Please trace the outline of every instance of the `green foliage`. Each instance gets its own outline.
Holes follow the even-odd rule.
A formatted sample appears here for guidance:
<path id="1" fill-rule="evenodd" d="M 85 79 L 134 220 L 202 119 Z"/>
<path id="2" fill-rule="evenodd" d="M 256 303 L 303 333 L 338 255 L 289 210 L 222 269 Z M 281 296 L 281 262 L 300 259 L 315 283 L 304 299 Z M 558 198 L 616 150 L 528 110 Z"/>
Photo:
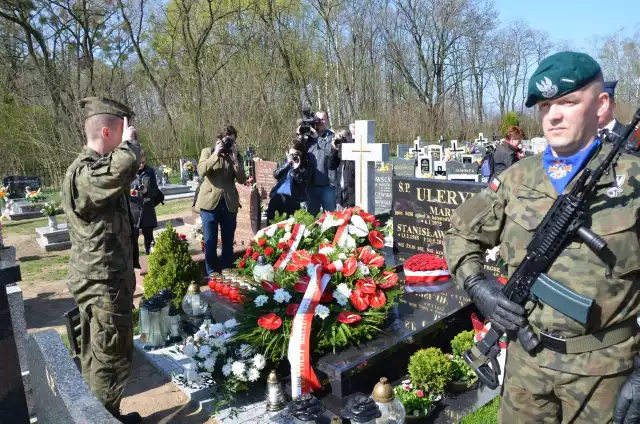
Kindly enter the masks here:
<path id="1" fill-rule="evenodd" d="M 393 388 L 395 396 L 403 405 L 406 412 L 407 416 L 421 417 L 427 416 L 430 412 L 434 403 L 432 396 L 426 394 L 422 391 L 413 389 L 412 386 L 404 383 Z"/>
<path id="2" fill-rule="evenodd" d="M 453 374 L 452 364 L 448 357 L 438 348 L 428 348 L 417 351 L 410 359 L 408 369 L 410 378 L 415 387 L 422 389 L 433 395 L 443 393 Z"/>
<path id="3" fill-rule="evenodd" d="M 469 330 L 467 331 L 463 331 L 456 335 L 451 342 L 452 354 L 455 356 L 461 356 L 469 349 L 474 346 L 474 334 L 475 334 L 473 330 Z"/>
<path id="4" fill-rule="evenodd" d="M 154 251 L 149 256 L 149 271 L 144 280 L 144 295 L 148 298 L 154 295 L 164 288 L 170 289 L 176 296 L 173 302 L 175 307 L 181 310 L 181 303 L 189 285 L 193 281 L 200 283 L 201 273 L 199 267 L 193 260 L 189 252 L 188 244 L 181 240 L 169 221 L 165 230 L 156 238 Z"/>
<path id="5" fill-rule="evenodd" d="M 516 112 L 507 112 L 504 116 L 502 122 L 501 129 L 501 133 L 503 137 L 505 137 L 508 129 L 511 126 L 519 126 L 519 120 L 518 116 Z"/>

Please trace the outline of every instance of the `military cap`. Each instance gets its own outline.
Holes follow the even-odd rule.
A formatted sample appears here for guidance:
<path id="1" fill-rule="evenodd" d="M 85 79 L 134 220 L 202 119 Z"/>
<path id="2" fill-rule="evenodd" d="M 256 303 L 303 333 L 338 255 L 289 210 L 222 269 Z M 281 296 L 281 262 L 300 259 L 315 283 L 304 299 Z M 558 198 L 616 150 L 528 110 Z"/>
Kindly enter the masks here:
<path id="1" fill-rule="evenodd" d="M 612 101 L 614 100 L 615 96 L 615 89 L 618 82 L 617 80 L 615 81 L 605 81 L 604 84 L 604 92 L 608 93 Z"/>
<path id="2" fill-rule="evenodd" d="M 129 107 L 121 103 L 114 100 L 102 97 L 88 97 L 79 101 L 79 106 L 85 119 L 98 114 L 104 114 L 113 115 L 122 118 L 126 117 L 129 118 L 135 115 Z"/>
<path id="3" fill-rule="evenodd" d="M 579 89 L 583 87 L 592 81 L 601 73 L 601 68 L 597 61 L 587 54 L 578 52 L 564 51 L 549 56 L 542 61 L 529 80 L 527 98 L 525 104 L 526 107 L 533 107 L 538 101 L 556 99 Z"/>

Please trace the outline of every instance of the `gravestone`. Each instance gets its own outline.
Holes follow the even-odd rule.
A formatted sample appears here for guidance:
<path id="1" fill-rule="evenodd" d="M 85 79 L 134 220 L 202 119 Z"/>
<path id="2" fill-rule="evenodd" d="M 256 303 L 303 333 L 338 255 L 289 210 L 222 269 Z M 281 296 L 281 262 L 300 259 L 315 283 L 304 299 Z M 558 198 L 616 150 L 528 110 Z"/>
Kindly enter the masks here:
<path id="1" fill-rule="evenodd" d="M 412 149 L 410 151 L 415 159 L 418 156 L 422 149 L 422 141 L 420 137 L 418 136 L 416 140 L 414 140 L 414 144 Z"/>
<path id="2" fill-rule="evenodd" d="M 451 146 L 448 150 L 448 152 L 452 155 L 451 159 L 456 160 L 458 159 L 459 155 L 465 152 L 464 148 L 459 146 L 457 140 L 451 140 Z"/>
<path id="3" fill-rule="evenodd" d="M 531 146 L 532 150 L 535 154 L 539 154 L 543 153 L 546 149 L 548 145 L 548 141 L 543 137 L 535 137 L 531 139 Z"/>
<path id="4" fill-rule="evenodd" d="M 428 154 L 431 158 L 431 163 L 433 169 L 434 162 L 443 160 L 443 149 L 442 145 L 429 145 L 428 147 L 427 145 Z"/>
<path id="5" fill-rule="evenodd" d="M 416 168 L 416 177 L 421 178 L 426 174 L 430 174 L 432 171 L 432 159 L 430 155 L 427 147 L 423 147 L 421 151 L 418 156 L 418 165 Z"/>
<path id="6" fill-rule="evenodd" d="M 475 162 L 474 155 L 461 155 L 461 162 L 464 164 L 470 164 Z"/>
<path id="7" fill-rule="evenodd" d="M 39 423 L 98 424 L 115 424 L 119 423 L 92 394 L 57 332 L 52 328 L 29 335 L 28 343 L 28 357 L 35 402 L 34 411 Z"/>
<path id="8" fill-rule="evenodd" d="M 446 174 L 448 180 L 461 180 L 466 181 L 479 182 L 480 175 L 478 173 L 478 165 L 473 161 L 470 163 L 466 163 L 454 160 L 446 162 Z"/>
<path id="9" fill-rule="evenodd" d="M 236 189 L 239 195 L 239 201 L 241 206 L 238 210 L 237 217 L 237 224 L 234 236 L 234 251 L 239 250 L 245 250 L 251 243 L 261 225 L 260 200 L 259 194 L 257 188 L 250 188 L 242 184 L 236 183 Z"/>
<path id="10" fill-rule="evenodd" d="M 485 146 L 488 142 L 488 140 L 484 138 L 483 133 L 479 133 L 479 137 L 476 139 L 475 140 L 476 145 L 483 146 Z"/>
<path id="11" fill-rule="evenodd" d="M 277 181 L 273 175 L 278 166 L 279 163 L 259 160 L 254 162 L 255 172 L 255 180 L 257 189 L 260 197 L 260 201 L 266 210 L 268 204 L 270 191 L 276 185 Z"/>
<path id="12" fill-rule="evenodd" d="M 396 156 L 399 158 L 404 158 L 405 154 L 409 151 L 409 145 L 407 144 L 399 144 L 395 147 L 397 147 L 397 151 Z"/>
<path id="13" fill-rule="evenodd" d="M 386 172 L 375 170 L 375 201 L 374 214 L 378 215 L 380 214 L 389 213 L 392 209 L 392 183 L 393 173 L 389 171 Z"/>
<path id="14" fill-rule="evenodd" d="M 415 177 L 415 159 L 400 159 L 394 158 L 391 162 L 393 169 L 393 176 L 411 177 Z"/>
<path id="15" fill-rule="evenodd" d="M 58 224 L 58 230 L 52 230 L 49 226 L 36 228 L 36 232 L 38 235 L 36 240 L 39 246 L 48 252 L 66 250 L 71 248 L 71 244 L 69 232 L 67 224 Z"/>
<path id="16" fill-rule="evenodd" d="M 3 187 L 9 187 L 7 198 L 10 199 L 25 199 L 27 190 L 32 191 L 36 191 L 42 187 L 40 177 L 36 176 L 9 176 L 4 178 L 3 179 Z"/>
<path id="17" fill-rule="evenodd" d="M 433 170 L 432 174 L 434 179 L 446 179 L 447 176 L 446 171 L 446 162 L 444 161 L 434 161 L 433 164 Z"/>
<path id="18" fill-rule="evenodd" d="M 358 134 L 356 143 L 350 143 L 342 144 L 342 154 L 341 156 L 343 160 L 353 160 L 355 163 L 355 205 L 360 207 L 369 212 L 375 210 L 375 178 L 371 178 L 374 174 L 376 161 L 389 162 L 389 143 L 374 143 L 375 127 L 375 121 L 369 120 L 356 120 L 356 133 Z"/>

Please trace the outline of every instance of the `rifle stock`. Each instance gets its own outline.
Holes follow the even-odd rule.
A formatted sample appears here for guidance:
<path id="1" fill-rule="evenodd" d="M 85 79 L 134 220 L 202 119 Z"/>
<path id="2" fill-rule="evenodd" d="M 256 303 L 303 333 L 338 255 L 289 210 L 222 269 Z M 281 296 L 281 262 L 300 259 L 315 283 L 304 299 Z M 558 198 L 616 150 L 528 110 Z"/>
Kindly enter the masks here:
<path id="1" fill-rule="evenodd" d="M 584 213 L 587 201 L 593 192 L 598 181 L 616 160 L 627 140 L 640 121 L 640 110 L 638 108 L 631 123 L 626 128 L 623 134 L 605 135 L 606 139 L 612 142 L 613 146 L 611 151 L 594 171 L 587 168 L 582 173 L 570 193 L 558 197 L 536 230 L 527 248 L 527 253 L 503 289 L 504 296 L 523 306 L 528 300 L 535 284 L 540 286 L 535 291 L 542 289 L 547 302 L 555 296 L 554 290 L 573 300 L 576 307 L 572 314 L 576 320 L 586 322 L 593 300 L 574 293 L 550 279 L 544 275 L 569 243 L 578 235 L 595 253 L 601 252 L 606 246 L 606 242 L 600 237 L 584 226 Z M 464 359 L 476 373 L 481 381 L 494 390 L 498 385 L 499 366 L 496 358 L 500 351 L 498 342 L 504 333 L 496 330 L 492 327 L 482 340 L 464 354 Z M 540 342 L 529 326 L 521 330 L 527 336 L 520 338 L 526 351 L 530 351 L 536 348 Z M 640 149 L 640 139 L 634 148 Z M 560 299 L 556 299 L 556 306 L 560 305 Z"/>

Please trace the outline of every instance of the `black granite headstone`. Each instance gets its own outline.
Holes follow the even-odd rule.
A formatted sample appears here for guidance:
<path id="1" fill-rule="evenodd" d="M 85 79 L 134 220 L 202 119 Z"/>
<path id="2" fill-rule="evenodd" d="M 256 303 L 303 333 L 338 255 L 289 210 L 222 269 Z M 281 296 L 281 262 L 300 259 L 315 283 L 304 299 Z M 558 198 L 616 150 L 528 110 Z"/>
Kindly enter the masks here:
<path id="1" fill-rule="evenodd" d="M 375 187 L 374 191 L 375 199 L 375 213 L 376 215 L 388 213 L 392 210 L 392 172 L 383 172 L 376 170 L 375 173 Z"/>
<path id="2" fill-rule="evenodd" d="M 420 253 L 428 253 L 443 256 L 443 236 L 450 227 L 450 221 L 453 211 L 466 200 L 486 187 L 486 184 L 480 183 L 425 179 L 407 178 L 394 178 L 393 182 L 394 230 L 394 247 L 401 256 L 409 256 Z M 500 277 L 500 270 L 495 261 L 495 256 L 487 253 L 487 258 L 492 258 L 485 261 L 485 268 L 487 276 Z"/>
<path id="3" fill-rule="evenodd" d="M 415 159 L 398 159 L 400 158 L 391 160 L 393 168 L 393 175 L 397 177 L 415 177 Z"/>
<path id="4" fill-rule="evenodd" d="M 431 172 L 430 167 L 430 163 L 429 158 L 422 157 L 420 160 L 421 173 L 423 174 L 427 174 Z"/>
<path id="5" fill-rule="evenodd" d="M 9 176 L 4 178 L 3 179 L 3 187 L 9 186 L 8 197 L 10 199 L 25 199 L 27 187 L 31 191 L 36 191 L 42 187 L 40 176 Z"/>
<path id="6" fill-rule="evenodd" d="M 446 170 L 447 176 L 456 175 L 469 175 L 478 174 L 478 165 L 472 162 L 470 163 L 465 163 L 458 161 L 453 160 L 446 162 Z"/>

